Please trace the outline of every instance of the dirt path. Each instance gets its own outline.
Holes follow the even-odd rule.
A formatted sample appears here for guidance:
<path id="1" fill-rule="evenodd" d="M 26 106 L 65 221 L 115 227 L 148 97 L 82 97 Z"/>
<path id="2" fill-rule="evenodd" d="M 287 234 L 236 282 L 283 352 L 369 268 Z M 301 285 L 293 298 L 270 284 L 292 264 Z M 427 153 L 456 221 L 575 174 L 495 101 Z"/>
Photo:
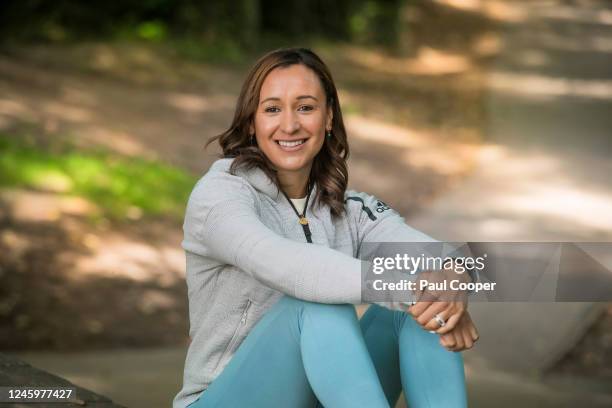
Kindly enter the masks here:
<path id="1" fill-rule="evenodd" d="M 110 397 L 116 402 L 131 408 L 160 406 L 164 407 L 169 406 L 173 397 L 180 388 L 185 352 L 184 348 L 162 348 L 164 349 L 124 350 L 108 351 L 103 353 L 91 352 L 64 354 L 60 356 L 56 353 L 24 353 L 19 355 L 25 360 L 39 367 L 53 371 L 75 383 Z M 602 408 L 611 406 L 612 398 L 600 395 L 582 384 L 569 384 L 565 383 L 547 384 L 529 376 L 520 377 L 509 375 L 499 372 L 468 370 L 469 407 L 487 407 L 494 406 L 502 408 L 522 407 L 529 408 L 571 408 L 577 406 L 593 408 Z M 396 408 L 404 407 L 401 402 Z"/>
<path id="2" fill-rule="evenodd" d="M 612 186 L 609 179 L 612 170 L 610 130 L 612 126 L 612 90 L 611 50 L 598 47 L 603 38 L 612 39 L 609 8 L 603 1 L 583 2 L 563 2 L 552 8 L 549 1 L 533 1 L 519 10 L 515 20 L 507 22 L 502 51 L 490 73 L 488 83 L 488 110 L 490 114 L 487 137 L 491 145 L 484 148 L 474 172 L 454 189 L 441 196 L 430 206 L 411 221 L 418 227 L 443 239 L 463 241 L 495 241 L 612 242 Z M 607 334 L 612 328 L 611 305 L 586 303 L 517 303 L 495 304 L 474 302 L 470 308 L 480 329 L 482 339 L 475 350 L 465 355 L 476 371 L 492 367 L 506 371 L 517 370 L 522 375 L 552 369 L 569 350 L 574 350 L 571 360 L 563 362 L 564 372 L 602 378 L 609 382 L 612 360 L 612 345 Z M 611 254 L 599 254 L 598 261 L 612 270 Z M 595 391 L 592 397 L 584 396 L 584 404 L 595 406 L 597 398 Z M 597 328 L 592 329 L 588 338 L 583 336 L 595 321 Z"/>

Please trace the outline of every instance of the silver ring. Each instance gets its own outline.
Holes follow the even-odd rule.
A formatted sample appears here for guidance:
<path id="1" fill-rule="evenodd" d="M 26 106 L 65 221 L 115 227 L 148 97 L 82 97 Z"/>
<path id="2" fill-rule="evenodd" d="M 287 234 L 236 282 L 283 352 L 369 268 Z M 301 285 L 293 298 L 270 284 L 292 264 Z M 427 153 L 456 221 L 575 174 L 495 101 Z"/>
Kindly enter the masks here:
<path id="1" fill-rule="evenodd" d="M 438 314 L 435 314 L 433 318 L 437 323 L 438 323 L 439 327 L 444 327 L 446 324 L 445 320 Z"/>

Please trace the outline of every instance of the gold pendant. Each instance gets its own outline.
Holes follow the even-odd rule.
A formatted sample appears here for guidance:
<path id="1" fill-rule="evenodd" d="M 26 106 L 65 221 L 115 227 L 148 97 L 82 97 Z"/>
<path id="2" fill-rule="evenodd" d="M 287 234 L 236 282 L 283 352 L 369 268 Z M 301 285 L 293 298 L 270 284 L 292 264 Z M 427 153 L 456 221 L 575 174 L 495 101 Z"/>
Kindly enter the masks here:
<path id="1" fill-rule="evenodd" d="M 302 216 L 299 220 L 299 223 L 302 225 L 308 225 L 308 221 L 307 218 L 306 218 Z"/>

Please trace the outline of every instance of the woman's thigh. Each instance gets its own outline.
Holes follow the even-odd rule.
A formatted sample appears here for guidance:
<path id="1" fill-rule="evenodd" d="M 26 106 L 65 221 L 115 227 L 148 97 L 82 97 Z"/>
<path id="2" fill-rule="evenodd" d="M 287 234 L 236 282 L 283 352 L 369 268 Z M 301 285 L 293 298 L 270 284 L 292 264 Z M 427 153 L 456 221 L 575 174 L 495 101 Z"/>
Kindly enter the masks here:
<path id="1" fill-rule="evenodd" d="M 222 372 L 194 404 L 190 408 L 235 406 L 264 407 L 286 406 L 291 407 L 314 407 L 317 401 L 306 374 L 300 342 L 301 321 L 300 312 L 308 302 L 284 296 L 267 312 L 251 331 Z M 359 323 L 363 337 L 389 405 L 393 407 L 402 390 L 402 385 L 411 391 L 410 399 L 414 407 L 425 406 L 423 402 L 430 397 L 432 392 L 438 392 L 441 384 L 448 383 L 455 390 L 449 397 L 459 400 L 464 389 L 463 367 L 460 355 L 446 351 L 438 343 L 437 336 L 424 331 L 404 313 L 392 311 L 372 304 Z M 437 373 L 443 373 L 444 381 L 440 383 L 441 379 Z M 444 374 L 450 368 L 450 375 Z M 403 342 L 402 353 L 399 346 Z"/>
<path id="2" fill-rule="evenodd" d="M 304 301 L 284 296 L 271 308 L 253 328 L 221 373 L 191 407 L 223 407 L 230 406 L 269 407 L 310 407 L 319 406 L 314 390 L 323 404 L 340 407 L 354 406 L 356 400 L 369 407 L 389 407 L 387 403 L 363 338 L 361 329 L 353 306 L 348 304 L 332 305 Z"/>
<path id="3" fill-rule="evenodd" d="M 259 322 L 255 325 L 223 370 L 194 404 L 189 408 L 236 407 L 308 407 L 313 408 L 317 401 L 306 377 L 300 353 L 299 330 L 295 309 L 299 300 L 284 296 L 266 312 Z"/>

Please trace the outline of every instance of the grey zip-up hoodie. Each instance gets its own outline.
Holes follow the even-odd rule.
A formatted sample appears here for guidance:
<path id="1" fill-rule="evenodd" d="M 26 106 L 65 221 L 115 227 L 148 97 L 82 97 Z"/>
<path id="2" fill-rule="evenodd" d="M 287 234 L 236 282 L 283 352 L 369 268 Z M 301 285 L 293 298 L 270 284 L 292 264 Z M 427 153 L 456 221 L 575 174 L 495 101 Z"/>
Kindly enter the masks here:
<path id="1" fill-rule="evenodd" d="M 407 225 L 399 214 L 371 195 L 350 191 L 345 194 L 346 214 L 333 220 L 329 207 L 309 202 L 306 215 L 312 235 L 312 244 L 306 243 L 305 233 L 287 199 L 261 169 L 238 170 L 234 176 L 228 172 L 233 159 L 221 159 L 216 161 L 196 185 L 190 196 L 185 215 L 183 248 L 186 254 L 186 276 L 188 288 L 191 343 L 186 357 L 183 388 L 174 399 L 173 408 L 183 408 L 194 402 L 223 369 L 248 333 L 266 311 L 284 294 L 304 300 L 322 303 L 361 303 L 361 260 L 369 256 L 361 245 L 366 242 L 429 242 L 435 240 Z M 398 303 L 380 303 L 388 308 L 398 308 Z M 311 194 L 311 201 L 317 192 L 315 187 Z"/>

